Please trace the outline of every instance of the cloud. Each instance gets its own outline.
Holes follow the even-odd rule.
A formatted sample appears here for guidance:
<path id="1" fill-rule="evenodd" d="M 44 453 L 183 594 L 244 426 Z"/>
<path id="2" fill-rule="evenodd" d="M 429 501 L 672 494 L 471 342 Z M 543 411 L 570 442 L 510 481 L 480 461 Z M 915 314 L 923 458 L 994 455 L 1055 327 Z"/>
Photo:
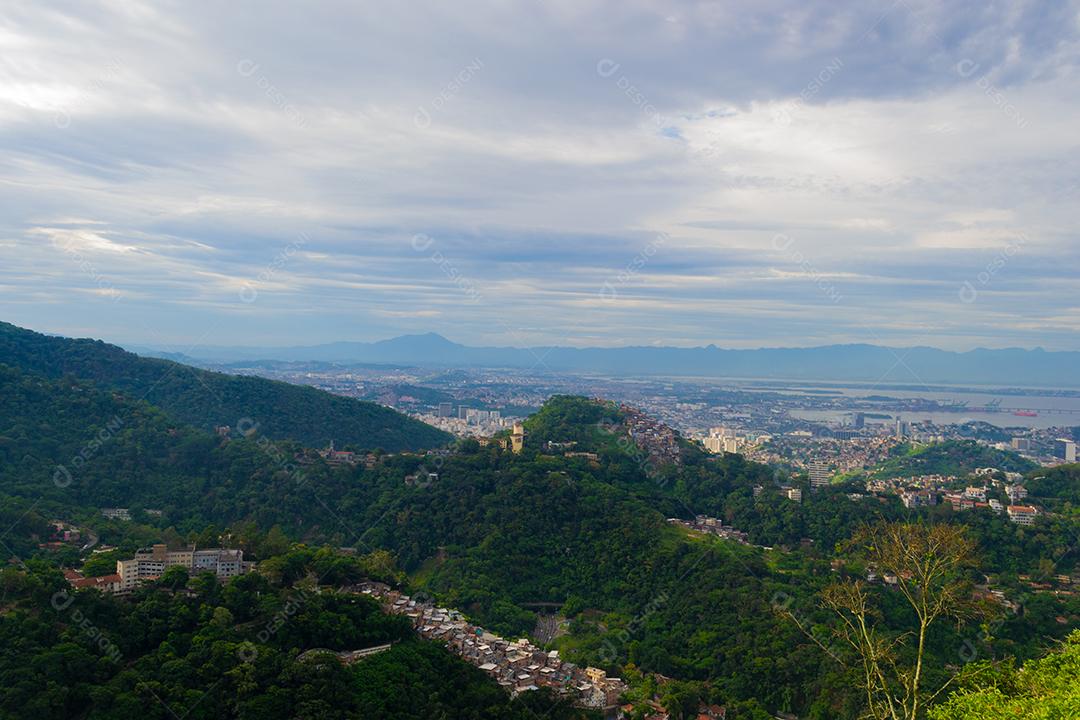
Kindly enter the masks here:
<path id="1" fill-rule="evenodd" d="M 0 251 L 0 314 L 23 325 L 145 344 L 152 333 L 171 342 L 298 344 L 436 330 L 465 342 L 602 344 L 667 342 L 748 346 L 879 340 L 960 348 L 981 344 L 1080 349 L 1075 331 L 1077 140 L 1069 119 L 1077 114 L 1080 4 L 881 2 L 850 6 L 829 2 L 611 2 L 558 0 L 526 4 L 444 3 L 377 7 L 330 0 L 304 4 L 239 2 L 207 7 L 150 3 L 15 3 L 0 21 Z M 964 282 L 978 290 L 975 303 L 959 299 Z"/>

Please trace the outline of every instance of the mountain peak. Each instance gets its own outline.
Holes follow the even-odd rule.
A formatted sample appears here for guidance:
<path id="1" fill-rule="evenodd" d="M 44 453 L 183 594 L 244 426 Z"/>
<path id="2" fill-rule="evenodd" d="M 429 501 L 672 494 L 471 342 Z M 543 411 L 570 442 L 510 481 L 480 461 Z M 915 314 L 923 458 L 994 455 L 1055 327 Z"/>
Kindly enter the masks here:
<path id="1" fill-rule="evenodd" d="M 428 333 L 403 335 L 373 343 L 377 347 L 407 350 L 430 351 L 434 349 L 445 349 L 462 347 L 435 332 L 426 332 Z"/>

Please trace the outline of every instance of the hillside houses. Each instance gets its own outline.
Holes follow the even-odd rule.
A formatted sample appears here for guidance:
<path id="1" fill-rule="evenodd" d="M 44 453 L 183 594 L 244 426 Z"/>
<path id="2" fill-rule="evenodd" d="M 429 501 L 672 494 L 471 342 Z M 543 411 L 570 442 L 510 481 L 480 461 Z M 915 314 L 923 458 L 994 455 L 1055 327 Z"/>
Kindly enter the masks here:
<path id="1" fill-rule="evenodd" d="M 625 418 L 626 431 L 635 444 L 647 453 L 651 462 L 657 465 L 672 464 L 681 464 L 682 458 L 676 432 L 671 427 L 654 419 L 645 413 L 631 406 L 623 404 L 619 407 Z"/>
<path id="2" fill-rule="evenodd" d="M 725 527 L 721 519 L 698 515 L 691 521 L 687 521 L 677 518 L 667 518 L 668 523 L 686 528 L 694 532 L 714 535 L 721 538 L 749 545 L 747 533 L 731 527 Z"/>
<path id="3" fill-rule="evenodd" d="M 411 598 L 380 583 L 367 582 L 351 589 L 378 599 L 389 613 L 409 617 L 418 633 L 424 638 L 444 642 L 450 650 L 488 674 L 512 696 L 544 687 L 571 697 L 581 706 L 607 711 L 616 709 L 619 698 L 626 689 L 625 683 L 617 678 L 609 678 L 603 670 L 596 668 L 581 668 L 560 658 L 557 651 L 544 651 L 525 639 L 507 640 L 471 624 L 456 610 L 436 607 L 431 603 Z"/>

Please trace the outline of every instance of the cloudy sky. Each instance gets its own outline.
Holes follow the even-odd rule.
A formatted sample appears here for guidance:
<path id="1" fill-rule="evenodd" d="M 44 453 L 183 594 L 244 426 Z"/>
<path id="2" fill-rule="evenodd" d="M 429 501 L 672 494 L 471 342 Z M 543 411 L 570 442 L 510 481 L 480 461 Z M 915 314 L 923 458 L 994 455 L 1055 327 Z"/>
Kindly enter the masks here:
<path id="1" fill-rule="evenodd" d="M 304 344 L 434 331 L 470 344 L 799 346 L 851 341 L 958 348 L 1013 346 L 1080 350 L 1080 72 L 1080 2 L 753 0 L 698 2 L 531 0 L 488 2 L 180 2 L 7 0 L 0 16 L 0 319 L 38 330 L 185 350 L 208 345 Z"/>

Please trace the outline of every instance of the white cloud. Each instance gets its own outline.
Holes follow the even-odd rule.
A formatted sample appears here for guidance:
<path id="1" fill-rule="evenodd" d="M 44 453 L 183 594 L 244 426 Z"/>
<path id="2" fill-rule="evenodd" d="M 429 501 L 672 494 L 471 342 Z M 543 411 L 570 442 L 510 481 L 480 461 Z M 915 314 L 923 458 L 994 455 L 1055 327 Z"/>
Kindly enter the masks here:
<path id="1" fill-rule="evenodd" d="M 537 342 L 653 342 L 659 330 L 673 341 L 751 345 L 870 339 L 869 328 L 891 340 L 961 347 L 971 343 L 1079 348 L 1064 298 L 1075 289 L 1078 142 L 1070 119 L 1077 114 L 1078 3 L 1055 8 L 968 3 L 947 12 L 930 1 L 842 6 L 828 2 L 564 2 L 371 7 L 328 0 L 299 7 L 283 3 L 160 6 L 154 3 L 15 3 L 0 21 L 0 218 L 0 314 L 47 331 L 79 326 L 120 341 L 144 341 L 139 327 L 153 326 L 178 343 L 215 327 L 207 342 L 316 342 L 437 329 L 463 341 L 489 339 L 507 327 Z M 981 286 L 975 305 L 956 302 L 956 288 L 977 280 L 1011 238 L 1023 235 L 1025 246 Z M 600 287 L 631 265 L 660 231 L 669 237 L 622 286 L 615 305 L 598 300 Z M 409 245 L 416 232 L 435 237 L 436 262 Z M 820 283 L 833 283 L 844 302 L 830 303 Z M 254 281 L 259 299 L 245 304 L 237 296 Z M 39 311 L 26 301 L 45 291 L 52 300 Z M 929 335 L 911 317 L 933 312 Z M 596 71 L 604 58 L 618 65 L 610 76 Z M 311 240 L 280 259 L 302 233 Z M 779 233 L 792 240 L 783 252 L 772 241 Z"/>

